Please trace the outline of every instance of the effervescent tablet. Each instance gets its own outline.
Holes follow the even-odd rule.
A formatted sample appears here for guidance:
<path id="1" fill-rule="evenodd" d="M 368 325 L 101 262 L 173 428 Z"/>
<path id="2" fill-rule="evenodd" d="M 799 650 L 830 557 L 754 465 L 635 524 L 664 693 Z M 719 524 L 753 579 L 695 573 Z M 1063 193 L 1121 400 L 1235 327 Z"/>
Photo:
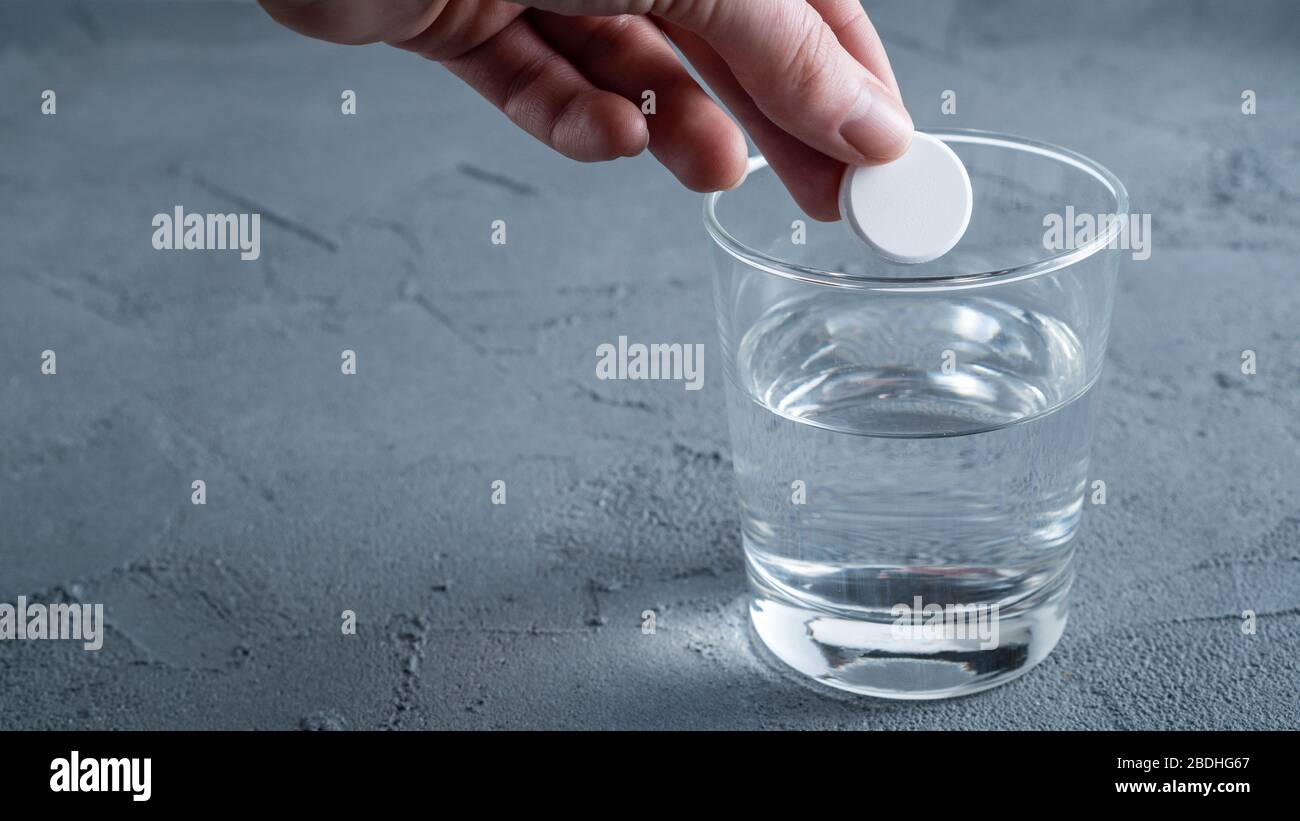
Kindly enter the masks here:
<path id="1" fill-rule="evenodd" d="M 912 264 L 927 262 L 941 257 L 955 246 L 966 230 L 971 215 L 973 198 L 969 175 L 960 159 L 941 139 L 916 131 L 907 151 L 898 159 L 882 165 L 848 167 L 841 182 L 840 205 L 841 216 L 856 236 L 881 255 L 895 262 Z"/>

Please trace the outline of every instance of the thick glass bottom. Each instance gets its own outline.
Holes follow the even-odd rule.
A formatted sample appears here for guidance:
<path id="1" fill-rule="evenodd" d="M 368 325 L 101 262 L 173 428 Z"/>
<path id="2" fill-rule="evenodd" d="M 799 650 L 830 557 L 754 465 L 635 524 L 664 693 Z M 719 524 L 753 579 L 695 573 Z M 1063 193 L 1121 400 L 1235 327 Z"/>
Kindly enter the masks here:
<path id="1" fill-rule="evenodd" d="M 829 611 L 778 587 L 751 565 L 749 574 L 752 593 L 749 616 L 756 636 L 776 659 L 822 685 L 875 697 L 906 700 L 928 700 L 969 695 L 1003 684 L 1029 671 L 1049 654 L 1063 633 L 1068 617 L 1068 595 L 1074 575 L 1071 567 L 1046 586 L 1008 607 L 969 605 L 960 611 L 928 612 L 922 607 L 875 615 Z"/>

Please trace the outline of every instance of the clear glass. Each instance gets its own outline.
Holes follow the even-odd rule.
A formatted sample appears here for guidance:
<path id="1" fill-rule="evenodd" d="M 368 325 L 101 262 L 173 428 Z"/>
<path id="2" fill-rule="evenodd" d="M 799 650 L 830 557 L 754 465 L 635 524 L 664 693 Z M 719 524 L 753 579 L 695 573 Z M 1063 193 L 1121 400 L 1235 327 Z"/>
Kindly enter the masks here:
<path id="1" fill-rule="evenodd" d="M 751 174 L 739 189 L 706 197 L 705 221 L 716 251 L 715 295 L 754 632 L 778 659 L 825 685 L 883 697 L 919 699 L 962 695 L 995 686 L 1025 672 L 1051 652 L 1066 624 L 1075 536 L 1084 504 L 1097 380 L 1102 367 L 1128 204 L 1123 185 L 1103 167 L 1073 152 L 1027 140 L 974 131 L 932 131 L 960 156 L 970 173 L 975 200 L 970 227 L 959 245 L 938 261 L 910 266 L 891 263 L 858 245 L 843 224 L 812 222 L 801 213 L 761 157 L 751 161 Z M 1049 214 L 1070 219 L 1071 213 L 1120 217 L 1077 247 L 1048 250 Z"/>

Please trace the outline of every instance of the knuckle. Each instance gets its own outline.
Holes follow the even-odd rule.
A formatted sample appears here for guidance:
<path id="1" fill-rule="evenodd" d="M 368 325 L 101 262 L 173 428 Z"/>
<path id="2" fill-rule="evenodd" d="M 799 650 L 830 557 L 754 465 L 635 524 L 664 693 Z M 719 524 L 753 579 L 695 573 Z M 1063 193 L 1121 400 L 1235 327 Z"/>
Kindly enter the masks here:
<path id="1" fill-rule="evenodd" d="M 624 65 L 634 56 L 628 42 L 632 32 L 631 27 L 636 18 L 630 15 L 620 15 L 612 17 L 598 19 L 598 23 L 581 47 L 579 54 L 579 63 L 585 65 Z"/>
<path id="2" fill-rule="evenodd" d="M 556 52 L 550 52 L 531 61 L 515 73 L 508 84 L 504 95 L 501 107 L 509 118 L 527 129 L 537 129 L 535 120 L 539 107 L 539 85 L 543 83 L 551 72 L 557 70 L 558 64 L 562 59 Z"/>

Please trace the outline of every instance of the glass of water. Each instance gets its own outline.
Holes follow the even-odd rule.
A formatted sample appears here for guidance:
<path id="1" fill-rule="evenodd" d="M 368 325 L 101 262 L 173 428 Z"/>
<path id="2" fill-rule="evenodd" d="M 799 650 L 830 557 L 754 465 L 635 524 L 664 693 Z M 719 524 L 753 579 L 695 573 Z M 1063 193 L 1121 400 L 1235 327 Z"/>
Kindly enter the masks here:
<path id="1" fill-rule="evenodd" d="M 1075 536 L 1087 494 L 1090 439 L 1119 260 L 1128 232 L 1128 198 L 1122 183 L 1103 167 L 1073 151 L 982 131 L 931 131 L 960 155 L 971 177 L 975 205 L 968 231 L 957 246 L 940 260 L 913 266 L 891 263 L 857 244 L 843 223 L 817 223 L 803 216 L 761 157 L 740 188 L 706 197 L 705 222 L 716 252 L 715 294 L 754 631 L 767 649 L 785 664 L 826 685 L 877 696 L 920 700 L 968 694 L 1011 680 L 1045 658 L 1066 625 Z"/>

